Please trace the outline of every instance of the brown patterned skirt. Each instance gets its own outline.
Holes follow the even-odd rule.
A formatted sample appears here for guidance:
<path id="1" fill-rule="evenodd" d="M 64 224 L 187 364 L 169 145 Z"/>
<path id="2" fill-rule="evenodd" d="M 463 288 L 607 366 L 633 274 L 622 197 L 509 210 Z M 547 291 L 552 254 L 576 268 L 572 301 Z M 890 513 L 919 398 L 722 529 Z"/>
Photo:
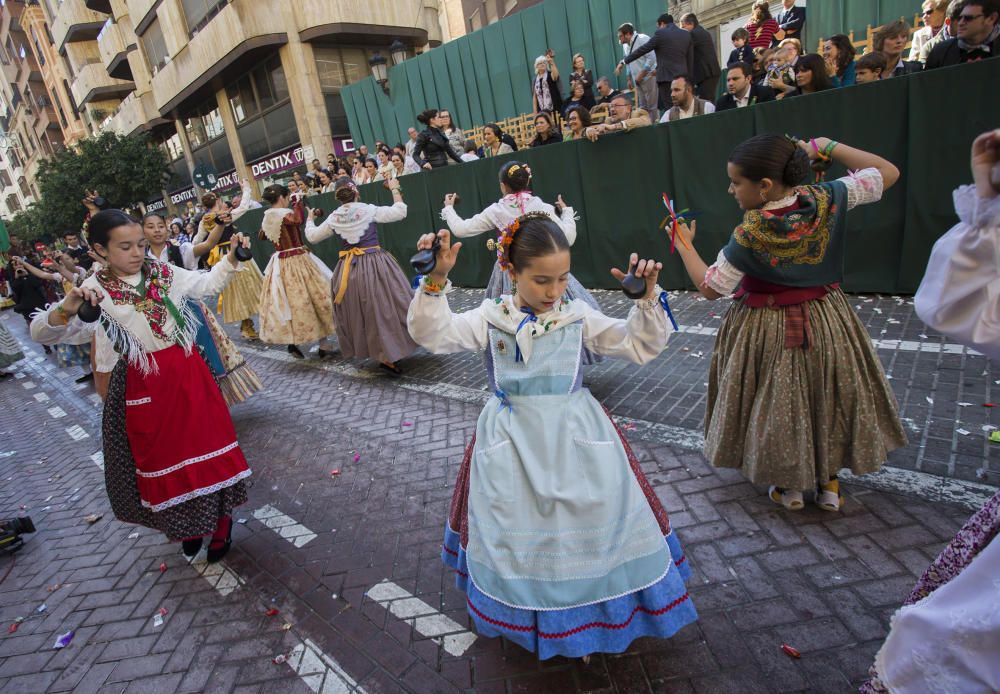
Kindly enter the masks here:
<path id="1" fill-rule="evenodd" d="M 247 502 L 247 485 L 242 480 L 217 492 L 199 497 L 155 513 L 142 505 L 136 482 L 136 468 L 125 426 L 126 408 L 125 400 L 127 364 L 120 360 L 112 373 L 103 412 L 103 444 L 106 488 L 115 517 L 124 522 L 142 525 L 162 532 L 172 541 L 213 534 L 219 517 L 232 514 L 232 509 Z M 176 426 L 181 437 L 185 425 L 182 421 L 162 423 L 166 426 Z"/>
<path id="2" fill-rule="evenodd" d="M 858 475 L 878 471 L 890 450 L 907 445 L 896 402 L 869 335 L 838 288 L 822 298 L 806 302 L 812 341 L 808 348 L 785 347 L 785 308 L 751 308 L 735 302 L 723 319 L 712 356 L 705 424 L 705 455 L 714 466 L 740 469 L 753 483 L 799 490 L 813 489 L 845 467 Z"/>

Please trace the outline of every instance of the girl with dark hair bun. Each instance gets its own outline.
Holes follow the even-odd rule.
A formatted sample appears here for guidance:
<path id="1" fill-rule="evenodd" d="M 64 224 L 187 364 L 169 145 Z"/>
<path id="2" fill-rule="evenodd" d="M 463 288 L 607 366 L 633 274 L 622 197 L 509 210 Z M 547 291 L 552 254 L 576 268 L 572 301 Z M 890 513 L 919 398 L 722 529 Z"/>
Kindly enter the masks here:
<path id="1" fill-rule="evenodd" d="M 734 294 L 735 301 L 724 316 L 712 356 L 705 426 L 705 455 L 714 466 L 740 469 L 754 484 L 768 485 L 771 500 L 791 511 L 804 506 L 803 490 L 815 490 L 815 501 L 823 510 L 839 511 L 843 503 L 837 475 L 845 467 L 858 476 L 879 470 L 889 451 L 907 444 L 895 400 L 868 334 L 839 287 L 843 279 L 848 209 L 877 201 L 899 178 L 899 170 L 882 157 L 823 138 L 797 143 L 781 135 L 758 135 L 736 146 L 729 158 L 730 191 L 745 215 L 710 267 L 690 244 L 677 245 L 691 279 L 707 299 Z M 834 181 L 801 186 L 810 171 L 810 160 L 826 157 L 856 172 Z M 695 237 L 695 223 L 680 225 L 680 233 L 688 242 Z"/>
<path id="2" fill-rule="evenodd" d="M 306 223 L 305 234 L 310 243 L 319 243 L 335 234 L 341 238 L 340 258 L 332 277 L 333 313 L 342 355 L 346 358 L 370 358 L 378 361 L 383 369 L 397 375 L 402 373 L 396 362 L 412 353 L 417 348 L 406 329 L 406 314 L 413 293 L 408 281 L 392 255 L 382 249 L 379 243 L 377 224 L 400 221 L 406 217 L 407 207 L 402 198 L 399 179 L 392 178 L 383 185 L 392 192 L 393 206 L 377 206 L 361 202 L 357 188 L 349 178 L 342 178 L 335 183 L 335 198 L 342 204 L 320 224 L 315 226 L 312 213 Z"/>
<path id="3" fill-rule="evenodd" d="M 500 167 L 499 176 L 501 199 L 469 219 L 462 219 L 454 209 L 456 197 L 454 193 L 445 196 L 441 217 L 455 236 L 459 238 L 468 238 L 503 229 L 521 215 L 536 212 L 544 214 L 559 226 L 571 247 L 577 236 L 574 210 L 566 204 L 561 195 L 557 196 L 557 208 L 547 203 L 530 192 L 531 171 L 527 164 L 511 160 Z M 512 292 L 511 276 L 497 264 L 493 268 L 486 290 L 486 296 L 492 299 Z M 600 309 L 597 303 L 575 277 L 570 276 L 566 288 L 567 300 L 581 299 L 595 310 Z M 601 358 L 588 352 L 585 363 L 589 364 L 599 362 Z"/>
<path id="4" fill-rule="evenodd" d="M 89 239 L 105 266 L 32 321 L 32 337 L 43 344 L 54 344 L 80 332 L 96 332 L 96 360 L 98 370 L 111 373 L 103 414 L 103 439 L 106 485 L 116 518 L 162 531 L 171 541 L 182 541 L 185 555 L 195 557 L 209 535 L 208 562 L 219 561 L 231 545 L 232 509 L 247 501 L 245 480 L 251 473 L 239 445 L 225 400 L 204 361 L 194 348 L 198 324 L 188 300 L 215 295 L 223 289 L 236 272 L 235 246 L 249 247 L 249 240 L 238 234 L 233 237 L 233 250 L 208 273 L 194 272 L 149 258 L 144 233 L 138 222 L 119 210 L 104 210 L 89 219 Z M 85 302 L 101 308 L 97 323 L 83 323 L 76 316 Z"/>
<path id="5" fill-rule="evenodd" d="M 301 229 L 306 217 L 303 201 L 300 197 L 290 204 L 288 188 L 279 184 L 272 184 L 263 190 L 262 199 L 271 206 L 265 211 L 259 238 L 271 241 L 276 249 L 265 270 L 260 300 L 260 339 L 271 344 L 286 344 L 288 352 L 300 360 L 305 357 L 298 345 L 319 341 L 318 357 L 323 358 L 334 351 L 328 337 L 335 334 L 329 285 L 332 274 L 328 267 L 304 245 Z"/>
<path id="6" fill-rule="evenodd" d="M 560 226 L 542 211 L 516 217 L 501 233 L 497 258 L 516 289 L 464 313 L 452 314 L 447 297 L 448 273 L 454 267 L 461 243 L 452 244 L 448 230 L 422 236 L 417 248 L 428 249 L 440 241 L 435 268 L 421 283 L 409 309 L 408 326 L 413 339 L 432 353 L 484 352 L 488 380 L 495 393 L 482 412 L 460 468 L 445 531 L 442 559 L 456 574 L 456 584 L 467 596 L 469 615 L 481 637 L 503 636 L 544 659 L 626 651 L 632 641 L 645 636 L 666 638 L 698 618 L 684 583 L 691 573 L 663 506 L 653 492 L 620 429 L 582 383 L 581 368 L 584 350 L 643 364 L 664 350 L 672 330 L 666 295 L 656 284 L 662 264 L 631 254 L 627 262 L 647 288 L 625 320 L 610 318 L 579 299 L 569 301 L 564 294 L 570 275 L 569 241 Z M 611 273 L 621 281 L 625 273 L 614 268 Z"/>

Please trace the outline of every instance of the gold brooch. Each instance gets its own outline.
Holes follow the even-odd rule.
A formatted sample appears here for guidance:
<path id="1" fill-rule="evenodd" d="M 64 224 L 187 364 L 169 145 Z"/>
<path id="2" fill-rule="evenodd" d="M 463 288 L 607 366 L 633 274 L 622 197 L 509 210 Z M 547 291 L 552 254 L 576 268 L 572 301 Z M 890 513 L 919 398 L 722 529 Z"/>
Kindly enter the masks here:
<path id="1" fill-rule="evenodd" d="M 503 340 L 499 340 L 497 344 L 497 349 L 500 354 L 506 354 L 506 346 L 504 341 Z"/>
<path id="2" fill-rule="evenodd" d="M 489 251 L 496 251 L 500 245 L 492 238 L 487 240 L 486 245 Z"/>

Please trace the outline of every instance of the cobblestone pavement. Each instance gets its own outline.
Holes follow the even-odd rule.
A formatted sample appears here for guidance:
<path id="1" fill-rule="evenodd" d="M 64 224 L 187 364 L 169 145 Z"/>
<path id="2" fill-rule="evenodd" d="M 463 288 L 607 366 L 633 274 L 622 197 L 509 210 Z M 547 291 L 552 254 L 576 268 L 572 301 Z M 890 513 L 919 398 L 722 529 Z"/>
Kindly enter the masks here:
<path id="1" fill-rule="evenodd" d="M 29 513 L 38 529 L 14 560 L 0 556 L 0 626 L 27 616 L 14 633 L 0 630 L 0 692 L 400 692 L 848 692 L 864 678 L 892 614 L 924 568 L 991 487 L 962 481 L 963 505 L 932 501 L 949 480 L 903 495 L 851 483 L 844 512 L 833 516 L 810 507 L 796 514 L 777 509 L 734 471 L 713 470 L 696 451 L 703 383 L 712 336 L 695 332 L 676 336 L 666 356 L 641 371 L 612 362 L 587 372 L 590 385 L 624 421 L 649 479 L 670 513 L 695 574 L 689 586 L 701 619 L 668 641 L 642 639 L 621 655 L 595 656 L 589 665 L 562 657 L 542 662 L 509 643 L 472 634 L 462 595 L 439 560 L 443 525 L 457 468 L 482 404 L 482 377 L 474 356 L 413 357 L 402 380 L 382 376 L 363 365 L 294 360 L 276 349 L 247 349 L 267 388 L 232 411 L 242 444 L 255 471 L 248 505 L 239 510 L 232 553 L 219 565 L 190 562 L 158 533 L 116 522 L 104 494 L 97 404 L 90 388 L 72 384 L 78 370 L 61 371 L 26 338 L 23 321 L 6 311 L 0 316 L 31 355 L 0 388 L 0 519 Z M 939 351 L 881 349 L 906 415 L 918 425 L 908 455 L 891 462 L 929 480 L 929 462 L 938 461 L 959 479 L 966 465 L 987 469 L 986 482 L 996 483 L 987 448 L 968 448 L 988 423 L 991 367 L 981 356 L 948 353 L 939 337 L 924 338 L 905 300 L 858 298 L 870 329 L 883 340 L 909 340 Z M 675 305 L 679 322 L 708 329 L 724 307 L 678 296 Z M 73 641 L 61 651 L 51 648 L 58 635 L 73 630 Z M 950 444 L 939 457 L 931 457 L 930 445 L 938 437 Z M 938 412 L 951 433 L 930 436 Z M 785 642 L 803 653 L 797 661 L 780 651 Z M 973 437 L 953 433 L 955 415 Z M 476 294 L 462 292 L 455 305 L 476 301 Z"/>

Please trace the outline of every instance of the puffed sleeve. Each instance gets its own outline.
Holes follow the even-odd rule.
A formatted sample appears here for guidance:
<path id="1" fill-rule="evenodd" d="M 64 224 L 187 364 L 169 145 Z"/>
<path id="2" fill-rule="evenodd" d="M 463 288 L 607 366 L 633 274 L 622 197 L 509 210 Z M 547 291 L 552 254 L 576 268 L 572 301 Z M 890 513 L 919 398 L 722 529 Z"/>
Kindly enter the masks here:
<path id="1" fill-rule="evenodd" d="M 874 167 L 859 170 L 837 180 L 845 185 L 847 189 L 847 205 L 848 211 L 860 205 L 873 203 L 881 200 L 884 188 L 884 182 L 881 173 Z"/>
<path id="2" fill-rule="evenodd" d="M 401 201 L 397 201 L 392 206 L 375 206 L 374 221 L 378 223 L 390 223 L 403 220 L 407 215 L 407 206 L 405 202 Z"/>
<path id="3" fill-rule="evenodd" d="M 706 271 L 704 281 L 705 286 L 724 296 L 732 294 L 742 280 L 745 274 L 730 263 L 725 255 L 724 248 L 719 251 L 716 261 Z"/>
<path id="4" fill-rule="evenodd" d="M 40 310 L 33 314 L 30 326 L 30 333 L 33 340 L 44 345 L 54 345 L 66 342 L 68 339 L 86 334 L 93 334 L 97 323 L 84 323 L 75 316 L 65 325 L 50 325 L 48 316 L 61 304 L 55 303 L 44 310 Z"/>
<path id="5" fill-rule="evenodd" d="M 174 281 L 184 296 L 195 298 L 201 298 L 218 294 L 228 285 L 237 269 L 229 260 L 227 254 L 207 272 L 193 271 L 174 267 L 175 277 Z"/>
<path id="6" fill-rule="evenodd" d="M 644 364 L 654 359 L 665 349 L 670 335 L 674 329 L 667 312 L 660 302 L 660 296 L 666 296 L 658 287 L 655 298 L 636 301 L 626 320 L 608 317 L 599 311 L 589 308 L 583 319 L 583 336 L 584 346 L 592 351 L 605 356 L 625 359 L 638 364 Z"/>
<path id="7" fill-rule="evenodd" d="M 576 221 L 574 209 L 569 206 L 564 206 L 561 215 L 558 217 L 560 225 L 565 235 L 570 246 L 574 244 L 577 237 Z"/>
<path id="8" fill-rule="evenodd" d="M 488 334 L 487 323 L 482 313 L 482 306 L 459 314 L 451 312 L 446 295 L 451 286 L 450 280 L 443 292 L 430 292 L 422 286 L 416 291 L 408 311 L 407 324 L 409 332 L 414 341 L 432 353 L 439 354 L 481 350 L 485 348 Z"/>
<path id="9" fill-rule="evenodd" d="M 1000 359 L 1000 195 L 987 199 L 979 197 L 973 185 L 959 187 L 954 194 L 954 202 L 960 221 L 934 244 L 926 272 L 914 299 L 916 313 L 928 326 L 994 359 Z"/>
<path id="10" fill-rule="evenodd" d="M 466 220 L 462 219 L 455 210 L 453 206 L 445 206 L 441 212 L 441 217 L 447 224 L 452 234 L 459 238 L 465 238 L 475 236 L 496 229 L 491 217 L 484 212 L 477 214 Z"/>
<path id="11" fill-rule="evenodd" d="M 310 243 L 316 244 L 331 237 L 334 233 L 334 228 L 332 222 L 332 214 L 317 226 L 312 217 L 308 217 L 305 224 L 305 236 Z"/>

